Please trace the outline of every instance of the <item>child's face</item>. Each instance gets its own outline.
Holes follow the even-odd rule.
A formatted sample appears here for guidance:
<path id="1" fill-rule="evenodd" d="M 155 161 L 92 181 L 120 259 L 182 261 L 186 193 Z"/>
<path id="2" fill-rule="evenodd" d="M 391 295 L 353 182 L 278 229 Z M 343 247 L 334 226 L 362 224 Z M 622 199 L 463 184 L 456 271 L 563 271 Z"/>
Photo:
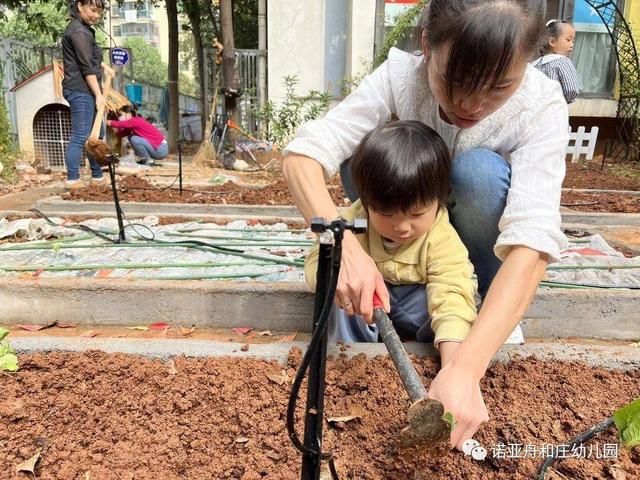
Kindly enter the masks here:
<path id="1" fill-rule="evenodd" d="M 431 205 L 413 207 L 409 212 L 403 213 L 395 213 L 391 214 L 378 212 L 368 208 L 369 219 L 373 227 L 381 236 L 398 244 L 403 245 L 411 242 L 426 233 L 432 226 L 435 221 L 438 210 L 438 203 L 434 201 Z"/>
<path id="2" fill-rule="evenodd" d="M 573 26 L 569 24 L 560 24 L 560 32 L 557 38 L 549 38 L 550 51 L 556 54 L 567 56 L 571 54 L 574 46 L 575 38 L 575 30 Z"/>
<path id="3" fill-rule="evenodd" d="M 447 80 L 445 76 L 447 70 L 448 48 L 443 47 L 436 50 L 430 50 L 423 44 L 424 53 L 427 60 L 427 68 L 429 85 L 435 98 L 446 118 L 450 123 L 460 128 L 471 128 L 482 120 L 496 111 L 514 94 L 520 85 L 525 73 L 527 62 L 525 58 L 514 60 L 509 70 L 497 84 L 486 87 L 475 93 L 470 93 L 454 88 L 453 93 L 453 98 L 449 99 L 447 92 Z"/>

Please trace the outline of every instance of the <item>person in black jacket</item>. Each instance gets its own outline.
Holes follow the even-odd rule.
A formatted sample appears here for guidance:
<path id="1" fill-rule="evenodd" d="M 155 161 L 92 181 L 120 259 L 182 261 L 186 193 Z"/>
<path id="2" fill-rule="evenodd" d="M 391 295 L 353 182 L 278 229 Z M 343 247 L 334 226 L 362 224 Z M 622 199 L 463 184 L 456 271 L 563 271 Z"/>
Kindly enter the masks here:
<path id="1" fill-rule="evenodd" d="M 65 161 L 67 168 L 67 189 L 74 189 L 86 186 L 80 179 L 80 170 L 84 145 L 90 133 L 96 113 L 96 109 L 105 102 L 101 89 L 102 73 L 104 69 L 110 69 L 102 61 L 103 56 L 102 49 L 96 42 L 94 29 L 90 28 L 101 20 L 105 4 L 104 0 L 73 0 L 70 6 L 71 19 L 65 30 L 62 40 L 62 49 L 64 64 L 63 95 L 69 104 L 71 111 L 71 133 L 68 147 L 65 153 Z M 92 157 L 88 156 L 92 174 L 92 183 L 97 184 L 106 183 L 101 167 Z"/>

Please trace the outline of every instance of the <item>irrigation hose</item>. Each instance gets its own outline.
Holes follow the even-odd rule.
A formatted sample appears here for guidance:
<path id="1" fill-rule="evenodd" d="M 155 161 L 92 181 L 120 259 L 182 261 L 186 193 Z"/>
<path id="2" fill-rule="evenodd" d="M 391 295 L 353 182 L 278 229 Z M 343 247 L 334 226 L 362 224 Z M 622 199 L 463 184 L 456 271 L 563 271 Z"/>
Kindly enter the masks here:
<path id="1" fill-rule="evenodd" d="M 335 254 L 334 248 L 334 257 L 332 257 L 332 265 L 329 288 L 326 295 L 318 322 L 315 329 L 306 352 L 299 367 L 293 382 L 288 402 L 287 411 L 286 425 L 289 437 L 296 449 L 304 454 L 317 456 L 319 452 L 317 452 L 309 448 L 301 442 L 295 430 L 295 409 L 300 389 L 313 355 L 319 346 L 322 337 L 327 329 L 328 319 L 333 307 L 333 299 L 336 293 L 340 263 L 340 254 Z M 329 468 L 333 480 L 339 480 L 332 453 L 321 453 L 320 451 L 320 458 L 328 461 Z"/>
<path id="2" fill-rule="evenodd" d="M 596 435 L 606 430 L 614 424 L 614 420 L 612 416 L 592 427 L 588 430 L 569 440 L 564 445 L 568 445 L 569 451 L 573 450 L 575 446 L 580 445 L 591 439 Z M 555 446 L 553 450 L 553 454 L 547 457 L 537 472 L 537 480 L 545 480 L 546 473 L 549 467 L 558 459 L 559 451 L 559 447 Z"/>

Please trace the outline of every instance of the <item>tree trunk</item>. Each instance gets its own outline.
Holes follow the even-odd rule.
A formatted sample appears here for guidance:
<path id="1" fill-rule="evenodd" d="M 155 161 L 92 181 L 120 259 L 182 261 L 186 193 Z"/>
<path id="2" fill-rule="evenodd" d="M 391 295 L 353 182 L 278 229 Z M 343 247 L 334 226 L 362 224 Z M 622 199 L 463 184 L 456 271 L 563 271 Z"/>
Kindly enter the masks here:
<path id="1" fill-rule="evenodd" d="M 220 0 L 220 17 L 223 48 L 223 76 L 222 87 L 237 89 L 235 75 L 235 51 L 233 33 L 233 21 L 232 0 Z M 236 98 L 225 95 L 225 109 L 229 116 L 238 124 L 238 115 L 236 105 Z"/>
<path id="2" fill-rule="evenodd" d="M 178 53 L 179 49 L 177 0 L 166 0 L 166 5 L 168 22 L 169 44 L 168 75 L 169 107 L 169 136 L 168 141 L 169 151 L 173 153 L 177 150 L 177 143 L 179 136 L 180 125 L 179 124 L 179 103 L 178 74 L 179 58 Z"/>
<path id="3" fill-rule="evenodd" d="M 196 52 L 197 66 L 197 72 L 198 82 L 200 90 L 201 116 L 202 131 L 204 132 L 206 120 L 207 107 L 205 87 L 205 64 L 203 48 L 203 39 L 201 29 L 201 12 L 198 4 L 199 0 L 195 0 L 196 4 L 194 9 L 188 9 L 187 12 L 191 26 L 192 33 Z"/>

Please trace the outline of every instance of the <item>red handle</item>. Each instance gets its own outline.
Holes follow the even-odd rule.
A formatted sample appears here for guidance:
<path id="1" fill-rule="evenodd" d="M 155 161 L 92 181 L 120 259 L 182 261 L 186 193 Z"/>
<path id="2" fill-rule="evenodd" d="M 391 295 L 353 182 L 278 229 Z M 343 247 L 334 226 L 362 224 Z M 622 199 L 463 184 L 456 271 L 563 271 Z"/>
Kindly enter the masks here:
<path id="1" fill-rule="evenodd" d="M 377 308 L 384 308 L 383 303 L 379 296 L 374 291 L 373 300 L 373 305 L 374 309 Z"/>

